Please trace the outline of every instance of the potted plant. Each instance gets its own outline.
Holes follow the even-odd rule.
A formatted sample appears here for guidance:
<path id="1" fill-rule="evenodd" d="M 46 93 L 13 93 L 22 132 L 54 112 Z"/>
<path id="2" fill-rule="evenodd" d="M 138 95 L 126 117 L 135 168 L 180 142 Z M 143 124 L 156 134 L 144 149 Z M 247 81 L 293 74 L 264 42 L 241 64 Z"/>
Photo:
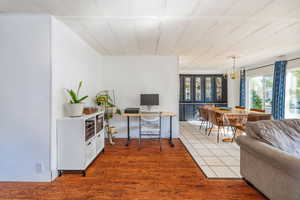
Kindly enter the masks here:
<path id="1" fill-rule="evenodd" d="M 67 93 L 69 94 L 70 98 L 70 100 L 68 104 L 66 104 L 67 108 L 67 109 L 69 116 L 74 117 L 82 116 L 83 112 L 84 105 L 83 101 L 87 98 L 89 97 L 87 96 L 79 97 L 79 93 L 83 83 L 84 82 L 80 81 L 79 84 L 76 94 L 75 91 L 71 89 L 67 89 Z"/>
<path id="2" fill-rule="evenodd" d="M 112 115 L 113 113 L 120 114 L 121 114 L 121 110 L 116 107 L 113 103 L 113 101 L 111 97 L 107 94 L 100 94 L 96 96 L 96 98 L 95 103 L 99 106 L 103 108 L 107 114 Z M 112 118 L 112 116 L 107 117 L 110 118 Z"/>
<path id="3" fill-rule="evenodd" d="M 113 139 L 113 134 L 116 134 L 117 132 L 117 131 L 116 127 L 112 126 L 109 125 L 109 120 L 114 117 L 112 116 L 115 114 L 121 115 L 122 114 L 120 109 L 115 106 L 114 101 L 111 97 L 108 90 L 105 90 L 98 93 L 95 99 L 95 103 L 105 111 L 104 117 L 105 117 L 106 124 L 106 128 L 110 144 L 114 144 Z M 113 96 L 114 98 L 114 93 L 112 90 Z"/>

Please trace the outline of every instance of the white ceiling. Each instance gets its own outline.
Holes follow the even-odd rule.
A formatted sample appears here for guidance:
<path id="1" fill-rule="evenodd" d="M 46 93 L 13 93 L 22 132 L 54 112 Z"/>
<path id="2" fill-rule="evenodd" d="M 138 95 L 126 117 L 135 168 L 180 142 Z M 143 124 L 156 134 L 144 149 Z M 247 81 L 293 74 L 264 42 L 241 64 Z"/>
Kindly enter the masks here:
<path id="1" fill-rule="evenodd" d="M 0 12 L 45 12 L 56 16 L 76 32 L 94 48 L 103 55 L 179 55 L 181 69 L 190 70 L 199 69 L 203 70 L 220 69 L 233 65 L 229 57 L 233 55 L 239 56 L 238 65 L 247 65 L 258 60 L 289 53 L 300 49 L 300 0 L 0 0 Z"/>

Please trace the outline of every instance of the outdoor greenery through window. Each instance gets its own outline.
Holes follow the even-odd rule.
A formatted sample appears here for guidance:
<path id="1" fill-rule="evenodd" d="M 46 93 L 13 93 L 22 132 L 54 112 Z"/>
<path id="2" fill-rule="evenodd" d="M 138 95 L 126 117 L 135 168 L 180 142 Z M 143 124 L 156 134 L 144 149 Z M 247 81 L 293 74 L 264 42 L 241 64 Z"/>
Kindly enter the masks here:
<path id="1" fill-rule="evenodd" d="M 299 118 L 300 114 L 300 69 L 296 69 L 292 70 L 288 70 L 287 72 L 286 81 L 286 107 L 285 112 L 286 118 Z"/>
<path id="2" fill-rule="evenodd" d="M 249 107 L 257 109 L 266 110 L 266 112 L 271 113 L 272 109 L 272 98 L 273 80 L 273 76 L 259 76 L 255 77 L 251 77 L 249 80 Z"/>

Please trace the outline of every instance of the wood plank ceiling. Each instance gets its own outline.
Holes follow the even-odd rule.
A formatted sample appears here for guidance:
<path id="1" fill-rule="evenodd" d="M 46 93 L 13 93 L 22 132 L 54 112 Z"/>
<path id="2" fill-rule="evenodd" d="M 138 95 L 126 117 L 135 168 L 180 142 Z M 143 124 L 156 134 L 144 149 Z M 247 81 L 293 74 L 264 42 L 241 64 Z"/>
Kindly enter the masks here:
<path id="1" fill-rule="evenodd" d="M 55 15 L 77 33 L 102 55 L 178 55 L 181 69 L 199 69 L 203 70 L 210 69 L 223 69 L 231 65 L 230 56 L 235 55 L 240 57 L 238 61 L 238 65 L 247 65 L 254 61 L 295 51 L 300 49 L 300 0 L 75 0 L 0 0 L 0 12 L 39 12 Z"/>

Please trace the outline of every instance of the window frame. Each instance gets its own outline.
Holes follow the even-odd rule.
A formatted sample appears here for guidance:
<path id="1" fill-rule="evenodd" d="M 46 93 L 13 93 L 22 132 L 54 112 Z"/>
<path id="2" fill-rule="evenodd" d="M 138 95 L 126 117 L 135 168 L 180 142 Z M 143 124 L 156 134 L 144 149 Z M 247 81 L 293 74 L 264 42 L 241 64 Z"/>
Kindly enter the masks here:
<path id="1" fill-rule="evenodd" d="M 295 71 L 300 71 L 300 67 L 293 67 L 291 68 L 287 68 L 286 71 L 286 77 L 285 94 L 285 115 L 284 117 L 285 119 L 300 118 L 300 114 L 292 114 L 287 112 L 287 111 L 289 107 L 289 101 L 290 96 L 288 91 L 290 88 L 288 84 L 289 80 L 288 73 Z"/>
<path id="2" fill-rule="evenodd" d="M 260 74 L 258 73 L 250 75 L 252 76 L 247 76 L 246 74 L 246 108 L 250 110 L 251 108 L 250 104 L 251 102 L 250 86 L 250 82 L 252 78 L 261 77 L 262 77 L 263 85 L 264 88 L 266 88 L 265 85 L 265 77 L 272 77 L 273 80 L 274 74 L 269 72 L 270 73 L 265 73 Z M 267 112 L 266 108 L 265 99 L 263 99 L 263 110 L 264 108 Z M 271 109 L 269 113 L 273 112 L 272 111 L 272 106 L 271 104 Z M 265 91 L 264 94 L 265 96 Z"/>

